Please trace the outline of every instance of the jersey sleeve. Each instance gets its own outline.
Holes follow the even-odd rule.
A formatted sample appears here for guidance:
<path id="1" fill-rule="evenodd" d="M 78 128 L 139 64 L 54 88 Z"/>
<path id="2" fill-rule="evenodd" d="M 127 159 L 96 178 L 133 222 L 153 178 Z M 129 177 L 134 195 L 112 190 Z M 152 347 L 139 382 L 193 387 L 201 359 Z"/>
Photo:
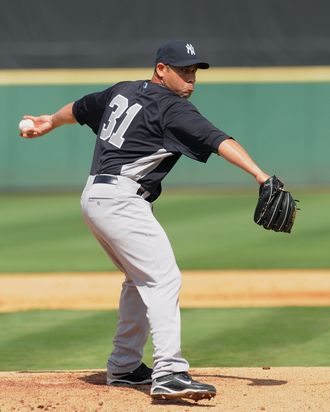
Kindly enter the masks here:
<path id="1" fill-rule="evenodd" d="M 108 97 L 110 93 L 112 88 L 109 88 L 103 91 L 89 94 L 85 96 L 74 102 L 72 111 L 74 116 L 78 122 L 82 125 L 88 125 L 92 129 L 95 134 L 97 134 L 102 117 L 107 103 Z"/>
<path id="2" fill-rule="evenodd" d="M 212 153 L 217 153 L 219 144 L 226 139 L 232 139 L 226 133 L 217 128 L 203 116 L 199 112 L 195 106 L 187 100 L 181 99 L 169 107 L 164 116 L 164 121 L 165 137 L 164 142 L 165 148 L 169 151 L 181 153 L 195 160 L 206 162 Z"/>

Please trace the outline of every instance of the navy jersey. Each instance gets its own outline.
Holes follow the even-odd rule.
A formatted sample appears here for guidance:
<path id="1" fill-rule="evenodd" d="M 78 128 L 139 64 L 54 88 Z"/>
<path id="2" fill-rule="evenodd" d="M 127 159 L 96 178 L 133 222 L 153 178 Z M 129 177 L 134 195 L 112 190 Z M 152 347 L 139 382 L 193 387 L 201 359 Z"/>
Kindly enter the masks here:
<path id="1" fill-rule="evenodd" d="M 143 188 L 150 192 L 154 201 L 161 191 L 161 182 L 178 160 L 182 154 L 199 161 L 206 162 L 212 152 L 217 152 L 219 144 L 230 137 L 214 126 L 204 117 L 200 114 L 195 106 L 186 99 L 180 97 L 161 85 L 147 81 L 119 82 L 102 92 L 90 94 L 76 101 L 73 106 L 73 113 L 77 121 L 82 125 L 87 124 L 97 136 L 92 166 L 90 171 L 91 175 L 102 174 L 120 175 L 128 177 L 141 184 Z"/>

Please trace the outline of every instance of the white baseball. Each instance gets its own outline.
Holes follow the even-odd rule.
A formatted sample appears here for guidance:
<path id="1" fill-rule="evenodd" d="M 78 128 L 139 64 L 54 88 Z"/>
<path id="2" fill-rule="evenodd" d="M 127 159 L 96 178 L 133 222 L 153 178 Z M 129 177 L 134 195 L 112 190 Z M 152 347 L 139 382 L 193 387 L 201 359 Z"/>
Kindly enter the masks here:
<path id="1" fill-rule="evenodd" d="M 34 128 L 34 122 L 30 119 L 24 119 L 19 122 L 19 130 L 23 132 L 24 130 Z"/>

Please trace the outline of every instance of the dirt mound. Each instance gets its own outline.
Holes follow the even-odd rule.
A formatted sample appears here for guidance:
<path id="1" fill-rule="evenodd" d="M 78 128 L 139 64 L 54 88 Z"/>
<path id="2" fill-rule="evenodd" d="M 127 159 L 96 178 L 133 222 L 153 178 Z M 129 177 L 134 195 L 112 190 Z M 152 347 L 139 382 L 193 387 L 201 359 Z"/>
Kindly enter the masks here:
<path id="1" fill-rule="evenodd" d="M 16 411 L 103 412 L 107 411 L 118 412 L 141 412 L 156 411 L 163 412 L 191 411 L 193 406 L 197 411 L 202 410 L 229 412 L 246 412 L 261 411 L 278 412 L 295 411 L 324 412 L 329 411 L 330 399 L 330 368 L 265 368 L 214 368 L 192 369 L 191 373 L 198 380 L 215 385 L 218 392 L 216 397 L 210 401 L 191 402 L 187 400 L 173 401 L 153 401 L 149 395 L 149 386 L 145 385 L 131 387 L 105 386 L 105 371 L 98 370 L 94 371 L 31 372 L 0 372 L 0 412 Z"/>

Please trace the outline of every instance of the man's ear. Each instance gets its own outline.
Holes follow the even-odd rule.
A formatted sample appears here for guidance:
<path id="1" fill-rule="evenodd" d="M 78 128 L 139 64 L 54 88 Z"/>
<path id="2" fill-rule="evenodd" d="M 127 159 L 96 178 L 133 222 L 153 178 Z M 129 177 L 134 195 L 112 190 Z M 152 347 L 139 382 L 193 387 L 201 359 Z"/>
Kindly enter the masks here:
<path id="1" fill-rule="evenodd" d="M 166 69 L 166 65 L 162 63 L 157 63 L 156 68 L 155 66 L 155 71 L 158 77 L 161 79 L 164 77 L 164 72 Z"/>

